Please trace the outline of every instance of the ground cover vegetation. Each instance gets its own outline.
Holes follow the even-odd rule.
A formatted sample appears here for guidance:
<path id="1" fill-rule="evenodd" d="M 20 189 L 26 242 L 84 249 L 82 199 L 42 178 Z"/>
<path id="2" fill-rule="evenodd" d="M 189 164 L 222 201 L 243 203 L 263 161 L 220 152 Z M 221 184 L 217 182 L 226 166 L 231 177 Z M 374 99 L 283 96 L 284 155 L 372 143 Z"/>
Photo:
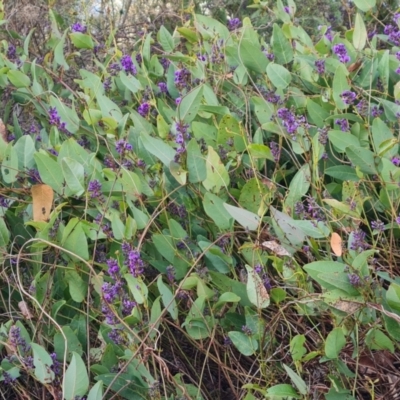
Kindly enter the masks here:
<path id="1" fill-rule="evenodd" d="M 1 118 L 0 129 L 0 246 L 1 250 L 0 329 L 0 393 L 4 399 L 320 399 L 335 400 L 396 398 L 400 391 L 399 354 L 400 326 L 399 211 L 400 179 L 399 129 L 400 114 L 400 13 L 381 0 L 358 0 L 348 5 L 347 23 L 339 29 L 324 24 L 312 33 L 300 24 L 294 0 L 250 3 L 253 15 L 218 20 L 187 7 L 175 29 L 140 30 L 128 48 L 117 44 L 117 29 L 100 30 L 83 21 L 66 21 L 54 8 L 47 9 L 50 23 L 42 32 L 2 29 L 0 64 Z M 251 22 L 268 12 L 269 29 L 258 31 Z M 4 29 L 9 22 L 0 0 L 0 23 Z M 42 46 L 35 45 L 40 33 L 48 37 Z"/>

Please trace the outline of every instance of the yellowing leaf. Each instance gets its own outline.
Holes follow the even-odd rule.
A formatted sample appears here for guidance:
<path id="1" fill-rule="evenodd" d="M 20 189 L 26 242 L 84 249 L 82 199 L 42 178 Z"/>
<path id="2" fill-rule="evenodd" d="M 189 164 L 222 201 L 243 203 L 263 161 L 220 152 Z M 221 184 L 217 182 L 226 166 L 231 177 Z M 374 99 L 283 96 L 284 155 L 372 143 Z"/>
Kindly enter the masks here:
<path id="1" fill-rule="evenodd" d="M 217 152 L 210 146 L 208 148 L 208 155 L 206 161 L 206 178 L 203 182 L 204 187 L 209 191 L 216 193 L 220 191 L 222 187 L 228 187 L 230 180 L 228 172 L 225 167 L 221 161 L 219 156 Z"/>
<path id="2" fill-rule="evenodd" d="M 51 209 L 53 202 L 54 194 L 53 190 L 50 186 L 43 184 L 38 185 L 34 185 L 31 189 L 33 202 L 33 221 L 48 221 L 50 214 Z"/>

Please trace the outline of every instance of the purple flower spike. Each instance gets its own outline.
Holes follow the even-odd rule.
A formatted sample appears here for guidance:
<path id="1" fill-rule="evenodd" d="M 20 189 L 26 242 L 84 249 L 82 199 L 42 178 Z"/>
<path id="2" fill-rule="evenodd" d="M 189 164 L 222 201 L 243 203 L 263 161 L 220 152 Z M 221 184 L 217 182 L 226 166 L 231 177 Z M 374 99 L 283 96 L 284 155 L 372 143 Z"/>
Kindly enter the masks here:
<path id="1" fill-rule="evenodd" d="M 357 96 L 356 93 L 353 92 L 349 90 L 344 90 L 340 96 L 345 104 L 349 105 L 353 104 Z"/>
<path id="2" fill-rule="evenodd" d="M 340 62 L 345 63 L 349 62 L 350 60 L 350 58 L 347 53 L 347 50 L 344 44 L 342 43 L 340 43 L 333 46 L 333 51 L 339 58 Z"/>
<path id="3" fill-rule="evenodd" d="M 228 21 L 228 28 L 231 32 L 232 31 L 241 27 L 241 22 L 239 18 L 234 18 Z"/>
<path id="4" fill-rule="evenodd" d="M 78 22 L 75 22 L 71 27 L 72 32 L 77 33 L 86 33 L 87 31 L 87 27 Z"/>
<path id="5" fill-rule="evenodd" d="M 150 110 L 150 104 L 146 102 L 143 102 L 138 108 L 138 112 L 142 117 L 146 117 L 149 114 Z"/>
<path id="6" fill-rule="evenodd" d="M 121 65 L 124 71 L 129 74 L 136 75 L 137 71 L 137 70 L 130 55 L 125 55 L 120 59 Z"/>
<path id="7" fill-rule="evenodd" d="M 315 61 L 314 66 L 315 64 L 315 68 L 318 74 L 321 75 L 325 73 L 325 61 L 326 60 L 323 59 Z"/>

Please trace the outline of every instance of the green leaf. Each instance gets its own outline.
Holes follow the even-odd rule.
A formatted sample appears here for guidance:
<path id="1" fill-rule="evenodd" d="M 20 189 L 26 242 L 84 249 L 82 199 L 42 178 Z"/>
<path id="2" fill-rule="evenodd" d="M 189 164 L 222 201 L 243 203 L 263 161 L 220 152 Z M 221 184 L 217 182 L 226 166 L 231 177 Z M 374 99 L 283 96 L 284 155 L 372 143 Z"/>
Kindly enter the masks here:
<path id="1" fill-rule="evenodd" d="M 254 354 L 257 350 L 258 348 L 258 344 L 256 339 L 241 332 L 235 331 L 229 331 L 228 335 L 234 345 L 238 350 L 240 353 L 246 356 L 250 356 Z"/>
<path id="2" fill-rule="evenodd" d="M 173 294 L 169 287 L 162 281 L 162 277 L 160 275 L 157 280 L 157 286 L 159 290 L 161 296 L 162 302 L 167 310 L 170 314 L 173 319 L 176 320 L 178 319 L 178 310 L 176 302 Z"/>
<path id="3" fill-rule="evenodd" d="M 332 261 L 318 261 L 307 264 L 303 268 L 307 273 L 308 275 L 322 286 L 325 286 L 328 290 L 332 290 L 336 289 L 336 286 L 328 284 L 318 277 L 319 275 L 327 272 L 334 273 L 334 272 L 343 273 L 345 269 L 345 265 L 344 264 Z"/>
<path id="4" fill-rule="evenodd" d="M 79 49 L 93 49 L 94 47 L 94 43 L 92 39 L 89 35 L 83 33 L 77 32 L 73 32 L 75 33 L 70 33 L 70 38 L 75 47 Z"/>
<path id="5" fill-rule="evenodd" d="M 35 164 L 34 155 L 36 151 L 34 141 L 30 135 L 24 135 L 18 139 L 18 140 L 15 144 L 14 148 L 18 156 L 19 164 L 19 169 L 23 170 L 24 169 L 29 169 L 33 168 Z"/>
<path id="6" fill-rule="evenodd" d="M 183 168 L 181 164 L 174 161 L 171 161 L 169 168 L 171 174 L 176 180 L 182 186 L 186 184 L 187 180 L 187 171 L 183 169 Z"/>
<path id="7" fill-rule="evenodd" d="M 355 5 L 362 11 L 365 12 L 369 11 L 371 8 L 375 7 L 376 3 L 376 0 L 354 0 Z"/>
<path id="8" fill-rule="evenodd" d="M 161 45 L 166 52 L 171 52 L 174 50 L 175 44 L 174 46 L 174 41 L 172 36 L 169 32 L 164 26 L 165 25 L 161 25 L 161 27 L 158 33 L 158 39 Z"/>
<path id="9" fill-rule="evenodd" d="M 62 244 L 66 249 L 79 256 L 85 260 L 89 259 L 88 245 L 86 236 L 82 227 L 82 225 L 77 218 L 73 218 L 69 220 L 69 221 L 63 232 Z"/>
<path id="10" fill-rule="evenodd" d="M 199 110 L 201 102 L 203 95 L 203 86 L 201 85 L 190 91 L 187 95 L 183 97 L 179 105 L 177 110 L 178 120 L 187 123 L 191 122 L 196 116 Z"/>
<path id="11" fill-rule="evenodd" d="M 80 303 L 84 301 L 86 297 L 87 289 L 87 282 L 83 281 L 79 274 L 74 270 L 67 270 L 65 273 L 65 278 L 68 283 L 70 293 L 71 297 L 75 302 Z"/>
<path id="12" fill-rule="evenodd" d="M 51 95 L 50 100 L 50 105 L 56 108 L 62 122 L 65 122 L 67 130 L 72 133 L 76 133 L 78 131 L 80 124 L 80 119 L 76 111 L 74 102 L 71 107 L 67 107 L 63 102 L 61 102 L 59 98 Z M 73 140 L 75 139 L 70 138 Z"/>
<path id="13" fill-rule="evenodd" d="M 213 219 L 218 228 L 223 230 L 227 230 L 231 228 L 232 224 L 232 220 L 231 216 L 227 211 L 224 206 L 224 201 L 217 196 L 207 191 L 204 196 L 203 203 L 204 210 L 209 217 Z"/>
<path id="14" fill-rule="evenodd" d="M 274 108 L 272 104 L 267 102 L 264 98 L 258 97 L 252 97 L 251 99 L 251 103 L 254 108 L 254 112 L 260 124 L 269 123 L 271 120 L 271 118 L 274 113 Z"/>
<path id="15" fill-rule="evenodd" d="M 330 167 L 325 170 L 325 174 L 342 181 L 351 181 L 358 182 L 360 179 L 355 170 L 355 169 L 349 166 L 339 165 L 340 166 L 336 166 Z"/>
<path id="16" fill-rule="evenodd" d="M 138 91 L 143 90 L 143 88 L 139 80 L 135 78 L 135 77 L 131 75 L 127 75 L 126 73 L 122 72 L 120 74 L 120 79 L 123 85 L 129 90 L 133 93 L 137 93 Z"/>
<path id="17" fill-rule="evenodd" d="M 137 174 L 122 167 L 120 174 L 118 174 L 117 181 L 123 185 L 124 192 L 129 196 L 133 196 L 135 202 L 140 195 L 141 195 L 142 191 L 142 184 Z"/>
<path id="18" fill-rule="evenodd" d="M 84 177 L 85 173 L 84 168 L 80 163 L 70 158 L 64 157 L 61 161 L 61 166 L 64 178 L 66 182 L 68 187 L 71 191 L 71 195 L 75 195 L 78 196 L 82 195 L 85 191 L 84 184 Z"/>
<path id="19" fill-rule="evenodd" d="M 359 12 L 356 15 L 354 28 L 353 37 L 353 42 L 354 48 L 358 51 L 362 51 L 365 46 L 367 39 L 367 31 L 362 17 Z"/>
<path id="20" fill-rule="evenodd" d="M 14 147 L 13 148 L 13 143 L 9 143 L 6 149 L 4 154 L 4 158 L 1 167 L 1 171 L 4 182 L 8 184 L 15 182 L 17 179 L 17 175 L 19 171 L 18 168 L 18 156 L 16 151 Z"/>
<path id="21" fill-rule="evenodd" d="M 245 209 L 254 213 L 258 215 L 261 208 L 265 200 L 264 198 L 269 192 L 266 186 L 258 178 L 252 178 L 248 180 L 241 190 L 239 200 L 239 204 Z"/>
<path id="22" fill-rule="evenodd" d="M 11 84 L 17 88 L 20 88 L 29 87 L 31 83 L 30 79 L 27 75 L 22 72 L 18 70 L 9 70 L 7 74 L 8 79 L 10 80 Z"/>
<path id="23" fill-rule="evenodd" d="M 67 33 L 67 29 L 62 36 L 62 37 L 57 44 L 54 49 L 54 60 L 58 65 L 62 67 L 66 70 L 69 70 L 69 65 L 65 59 L 64 54 L 64 47 Z"/>
<path id="24" fill-rule="evenodd" d="M 394 345 L 391 339 L 380 330 L 376 328 L 372 328 L 367 334 L 365 338 L 365 343 L 369 349 L 374 350 L 388 350 L 392 353 L 394 353 L 395 349 Z"/>
<path id="25" fill-rule="evenodd" d="M 55 377 L 54 372 L 49 368 L 54 364 L 50 356 L 45 349 L 41 346 L 35 343 L 30 344 L 32 350 L 34 359 L 33 363 L 35 367 L 35 376 L 42 384 L 47 385 L 53 381 Z"/>
<path id="26" fill-rule="evenodd" d="M 346 147 L 352 146 L 359 147 L 360 147 L 360 143 L 359 139 L 350 133 L 339 131 L 341 130 L 331 130 L 328 132 L 328 136 L 330 141 L 334 147 L 338 152 L 345 152 Z"/>
<path id="27" fill-rule="evenodd" d="M 308 391 L 307 386 L 303 379 L 297 374 L 288 366 L 286 364 L 282 364 L 286 372 L 289 376 L 292 381 L 302 395 L 307 395 Z"/>
<path id="28" fill-rule="evenodd" d="M 377 166 L 381 159 L 369 150 L 364 148 L 354 146 L 350 146 L 346 148 L 346 154 L 350 161 L 356 166 L 360 168 L 361 172 L 368 174 L 378 174 Z"/>
<path id="29" fill-rule="evenodd" d="M 382 147 L 384 143 L 394 139 L 394 135 L 391 129 L 379 118 L 374 118 L 372 125 L 372 134 L 375 151 L 377 153 Z M 388 150 L 385 154 L 388 158 L 398 154 L 399 146 L 397 142 L 393 147 Z"/>
<path id="30" fill-rule="evenodd" d="M 243 38 L 239 43 L 239 53 L 240 61 L 251 71 L 261 74 L 265 73 L 266 68 L 268 64 L 268 60 L 264 53 L 262 52 L 259 44 L 252 41 L 247 38 Z"/>
<path id="31" fill-rule="evenodd" d="M 255 159 L 267 159 L 271 161 L 275 161 L 273 156 L 269 147 L 263 144 L 257 144 L 251 143 L 253 144 L 248 145 L 248 151 L 251 157 Z"/>
<path id="32" fill-rule="evenodd" d="M 400 285 L 394 282 L 390 284 L 389 288 L 386 293 L 386 300 L 390 307 L 397 311 L 400 311 Z"/>
<path id="33" fill-rule="evenodd" d="M 345 91 L 351 89 L 347 79 L 348 72 L 346 68 L 342 63 L 336 69 L 332 85 L 333 91 L 333 98 L 338 109 L 344 109 L 348 107 L 348 105 L 344 103 L 340 95 Z"/>
<path id="34" fill-rule="evenodd" d="M 329 117 L 329 112 L 322 107 L 317 103 L 308 98 L 307 101 L 307 112 L 313 123 L 314 122 L 319 128 L 323 128 L 325 124 L 325 120 Z"/>
<path id="35" fill-rule="evenodd" d="M 208 153 L 206 161 L 206 166 L 207 178 L 203 181 L 203 185 L 208 191 L 212 191 L 217 193 L 224 187 L 228 188 L 230 181 L 229 174 L 225 167 L 221 161 L 219 156 L 217 152 L 210 146 L 208 146 Z"/>
<path id="36" fill-rule="evenodd" d="M 240 224 L 245 228 L 251 230 L 257 230 L 260 223 L 260 217 L 256 214 L 247 210 L 224 203 L 224 207 L 233 218 Z"/>
<path id="37" fill-rule="evenodd" d="M 5 222 L 3 217 L 0 217 L 0 246 L 1 248 L 5 247 L 9 243 L 10 237 L 10 233 Z"/>
<path id="38" fill-rule="evenodd" d="M 103 381 L 99 380 L 101 381 L 98 382 L 93 386 L 89 392 L 87 399 L 88 400 L 102 400 L 103 398 Z"/>
<path id="39" fill-rule="evenodd" d="M 83 396 L 87 393 L 89 386 L 89 379 L 87 371 L 85 364 L 79 354 L 73 351 L 71 362 L 66 371 L 63 381 L 64 400 L 74 400 L 78 396 Z"/>
<path id="40" fill-rule="evenodd" d="M 311 173 L 309 164 L 304 164 L 292 179 L 289 186 L 289 193 L 285 201 L 285 206 L 293 210 L 296 203 L 301 200 L 302 196 L 304 196 L 308 191 L 310 187 L 311 181 Z"/>
<path id="41" fill-rule="evenodd" d="M 236 151 L 241 152 L 246 149 L 246 143 L 245 134 L 236 118 L 228 114 L 224 115 L 219 124 L 218 130 L 217 143 L 222 146 L 228 151 L 232 149 L 227 142 L 231 140 L 233 144 Z"/>
<path id="42" fill-rule="evenodd" d="M 273 52 L 275 56 L 275 61 L 279 64 L 286 64 L 290 63 L 293 59 L 293 50 L 291 44 L 285 36 L 281 28 L 276 24 L 274 24 L 273 27 L 272 44 Z"/>
<path id="43" fill-rule="evenodd" d="M 124 224 L 121 220 L 119 213 L 112 213 L 111 218 L 111 226 L 114 237 L 117 240 L 121 240 L 126 239 L 125 236 L 125 228 Z"/>
<path id="44" fill-rule="evenodd" d="M 295 227 L 298 228 L 308 236 L 317 239 L 322 238 L 326 238 L 330 236 L 331 232 L 326 223 L 322 221 L 308 220 L 294 220 L 290 223 Z"/>
<path id="45" fill-rule="evenodd" d="M 268 76 L 274 86 L 279 89 L 283 89 L 285 88 L 290 84 L 291 80 L 291 73 L 284 67 L 278 64 L 273 63 L 269 63 L 266 70 Z"/>
<path id="46" fill-rule="evenodd" d="M 291 398 L 300 399 L 301 397 L 290 384 L 279 384 L 273 386 L 268 389 L 267 388 L 267 392 L 268 398 L 279 400 L 282 400 Z"/>
<path id="47" fill-rule="evenodd" d="M 294 336 L 290 342 L 290 350 L 292 358 L 295 361 L 300 361 L 302 358 L 307 352 L 307 350 L 304 345 L 306 341 L 305 336 L 303 335 L 297 334 L 299 335 Z"/>
<path id="48" fill-rule="evenodd" d="M 194 138 L 189 141 L 189 142 L 186 148 L 187 152 L 187 156 L 186 160 L 187 164 L 187 168 L 189 175 L 189 182 L 194 183 L 201 182 L 205 180 L 207 175 L 206 169 L 206 165 L 205 156 L 200 152 L 200 147 Z"/>
<path id="49" fill-rule="evenodd" d="M 53 190 L 59 194 L 62 194 L 64 189 L 63 186 L 64 179 L 63 178 L 63 172 L 61 166 L 48 155 L 41 153 L 35 153 L 34 157 L 41 179 L 44 183 L 52 187 Z"/>
<path id="50" fill-rule="evenodd" d="M 146 150 L 153 155 L 159 159 L 163 164 L 169 168 L 170 163 L 174 160 L 175 154 L 175 150 L 163 141 L 159 139 L 154 138 L 143 132 L 140 134 L 140 138 Z"/>
<path id="51" fill-rule="evenodd" d="M 146 384 L 146 390 L 141 380 L 136 376 L 129 373 L 105 373 L 107 374 L 102 374 L 95 377 L 95 380 L 102 381 L 106 387 L 110 387 L 113 392 L 117 392 L 119 396 L 125 399 L 130 400 L 141 400 L 145 399 L 148 390 Z"/>
<path id="52" fill-rule="evenodd" d="M 54 349 L 57 355 L 57 359 L 62 362 L 64 360 L 65 346 L 67 346 L 66 360 L 64 361 L 69 362 L 72 357 L 72 352 L 75 352 L 82 356 L 83 352 L 82 345 L 77 336 L 70 326 L 63 326 L 62 329 L 63 332 L 57 332 L 54 336 Z"/>
<path id="53" fill-rule="evenodd" d="M 135 277 L 132 274 L 128 273 L 130 274 L 125 274 L 124 277 L 128 284 L 128 286 L 135 300 L 138 304 L 143 304 L 147 302 L 148 290 L 148 289 L 144 282 L 140 279 Z"/>
<path id="54" fill-rule="evenodd" d="M 346 343 L 346 340 L 343 331 L 343 329 L 338 327 L 339 328 L 334 328 L 329 334 L 326 339 L 325 344 L 325 356 L 331 359 L 337 359 L 339 355 L 341 350 L 342 350 Z"/>

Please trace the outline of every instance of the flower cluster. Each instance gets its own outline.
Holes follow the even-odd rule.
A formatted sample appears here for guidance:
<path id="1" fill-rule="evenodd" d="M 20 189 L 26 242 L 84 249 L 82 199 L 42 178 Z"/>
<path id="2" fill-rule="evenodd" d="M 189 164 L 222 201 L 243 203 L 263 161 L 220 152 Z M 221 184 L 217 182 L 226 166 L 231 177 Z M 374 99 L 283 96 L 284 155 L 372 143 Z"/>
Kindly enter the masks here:
<path id="1" fill-rule="evenodd" d="M 122 68 L 125 72 L 129 74 L 136 75 L 137 71 L 136 67 L 133 62 L 132 58 L 128 55 L 123 55 L 120 61 Z"/>
<path id="2" fill-rule="evenodd" d="M 86 33 L 87 31 L 87 27 L 78 22 L 75 22 L 71 27 L 72 32 L 77 33 Z"/>
<path id="3" fill-rule="evenodd" d="M 398 25 L 399 15 L 398 13 L 394 15 L 392 20 L 395 24 L 396 25 L 389 24 L 385 26 L 384 30 L 384 34 L 388 36 L 388 40 L 397 46 L 400 46 L 400 30 Z"/>
<path id="4" fill-rule="evenodd" d="M 382 221 L 378 220 L 376 221 L 372 221 L 371 224 L 371 228 L 380 232 L 383 232 L 385 229 L 385 225 Z"/>
<path id="5" fill-rule="evenodd" d="M 327 144 L 328 140 L 328 128 L 326 127 L 322 128 L 320 128 L 318 129 L 319 137 L 318 135 L 318 140 L 321 144 L 325 146 Z"/>
<path id="6" fill-rule="evenodd" d="M 235 30 L 241 27 L 242 24 L 240 19 L 238 18 L 233 18 L 228 21 L 228 29 L 231 31 Z"/>
<path id="7" fill-rule="evenodd" d="M 400 165 L 400 157 L 398 156 L 394 156 L 391 158 L 391 162 L 396 166 L 399 167 Z"/>
<path id="8" fill-rule="evenodd" d="M 7 58 L 11 61 L 16 61 L 18 58 L 16 50 L 16 47 L 10 43 L 8 47 L 7 53 L 6 54 Z"/>
<path id="9" fill-rule="evenodd" d="M 275 162 L 279 162 L 280 157 L 280 153 L 281 153 L 279 145 L 275 141 L 271 141 L 269 144 L 269 145 L 271 152 L 272 155 L 275 161 Z"/>
<path id="10" fill-rule="evenodd" d="M 188 132 L 189 125 L 185 124 L 181 121 L 180 121 L 175 124 L 176 135 L 175 136 L 175 142 L 178 146 L 176 150 L 175 158 L 175 162 L 179 162 L 180 161 L 180 157 L 185 153 L 186 149 L 186 145 L 185 140 L 191 139 L 190 138 L 190 136 Z"/>
<path id="11" fill-rule="evenodd" d="M 356 274 L 348 274 L 348 278 L 350 283 L 352 286 L 357 287 L 361 285 L 361 281 L 360 277 Z"/>
<path id="12" fill-rule="evenodd" d="M 277 112 L 277 116 L 282 119 L 282 121 L 283 125 L 291 136 L 294 141 L 296 137 L 297 128 L 298 129 L 299 128 L 302 123 L 303 125 L 306 121 L 304 116 L 297 116 L 288 109 L 286 108 L 280 108 Z"/>
<path id="13" fill-rule="evenodd" d="M 336 119 L 335 122 L 335 124 L 339 125 L 342 132 L 346 132 L 349 131 L 349 124 L 347 119 Z"/>
<path id="14" fill-rule="evenodd" d="M 191 77 L 190 71 L 185 68 L 183 68 L 175 71 L 174 76 L 174 82 L 177 89 L 181 91 L 182 90 L 188 87 L 190 83 Z"/>
<path id="15" fill-rule="evenodd" d="M 165 72 L 168 68 L 170 64 L 170 60 L 167 59 L 163 57 L 160 59 L 160 63 L 163 67 L 163 68 Z"/>
<path id="16" fill-rule="evenodd" d="M 101 192 L 102 185 L 101 184 L 97 179 L 94 180 L 89 182 L 88 189 L 89 194 L 90 192 L 90 197 L 93 199 L 98 198 L 100 201 L 103 197 L 103 196 Z"/>
<path id="17" fill-rule="evenodd" d="M 347 50 L 344 44 L 342 43 L 340 43 L 333 46 L 333 51 L 339 58 L 340 62 L 345 63 L 349 62 L 350 60 L 350 58 L 348 54 L 347 55 Z"/>
<path id="18" fill-rule="evenodd" d="M 171 214 L 176 216 L 182 219 L 186 219 L 187 218 L 187 214 L 186 207 L 183 205 L 179 205 L 174 202 L 170 202 L 168 206 L 168 209 Z"/>
<path id="19" fill-rule="evenodd" d="M 122 156 L 123 156 L 128 152 L 132 151 L 133 148 L 131 144 L 129 143 L 124 139 L 120 139 L 116 142 L 115 146 L 116 152 Z"/>
<path id="20" fill-rule="evenodd" d="M 325 73 L 325 60 L 323 59 L 319 59 L 321 60 L 316 60 L 314 64 L 315 68 L 315 69 L 319 75 L 321 75 Z"/>
<path id="21" fill-rule="evenodd" d="M 356 230 L 352 232 L 353 239 L 351 244 L 350 247 L 351 250 L 360 251 L 366 250 L 369 246 L 365 241 L 366 237 L 366 233 L 360 229 Z"/>
<path id="22" fill-rule="evenodd" d="M 0 207 L 8 208 L 9 206 L 9 199 L 6 198 L 0 195 Z"/>
<path id="23" fill-rule="evenodd" d="M 340 96 L 342 100 L 345 104 L 349 105 L 353 104 L 357 96 L 357 94 L 356 93 L 349 90 L 346 90 L 342 92 Z"/>
<path id="24" fill-rule="evenodd" d="M 132 248 L 128 243 L 124 243 L 122 246 L 122 250 L 125 257 L 125 259 L 124 263 L 128 268 L 131 273 L 134 277 L 137 277 L 143 274 L 144 270 L 144 263 L 140 256 L 140 255 L 139 251 L 132 249 Z"/>
<path id="25" fill-rule="evenodd" d="M 60 131 L 68 135 L 69 136 L 70 134 L 66 128 L 66 124 L 65 122 L 61 122 L 61 119 L 56 108 L 54 107 L 49 107 L 48 113 L 49 117 L 49 121 L 50 125 L 56 126 Z"/>
<path id="26" fill-rule="evenodd" d="M 150 104 L 147 102 L 143 102 L 145 103 L 140 104 L 138 108 L 138 113 L 143 117 L 149 116 L 148 115 L 150 111 Z"/>
<path id="27" fill-rule="evenodd" d="M 301 216 L 305 219 L 307 219 L 321 221 L 325 220 L 325 217 L 320 206 L 319 206 L 314 198 L 310 197 L 308 197 L 306 206 L 301 202 L 300 201 L 296 203 L 294 207 L 294 211 L 296 215 Z"/>
<path id="28" fill-rule="evenodd" d="M 160 93 L 162 93 L 167 94 L 168 92 L 167 84 L 164 82 L 159 82 L 158 85 L 158 89 L 159 87 Z"/>
<path id="29" fill-rule="evenodd" d="M 225 61 L 225 56 L 223 50 L 224 41 L 221 39 L 212 45 L 211 52 L 211 63 L 214 64 L 220 64 Z"/>

